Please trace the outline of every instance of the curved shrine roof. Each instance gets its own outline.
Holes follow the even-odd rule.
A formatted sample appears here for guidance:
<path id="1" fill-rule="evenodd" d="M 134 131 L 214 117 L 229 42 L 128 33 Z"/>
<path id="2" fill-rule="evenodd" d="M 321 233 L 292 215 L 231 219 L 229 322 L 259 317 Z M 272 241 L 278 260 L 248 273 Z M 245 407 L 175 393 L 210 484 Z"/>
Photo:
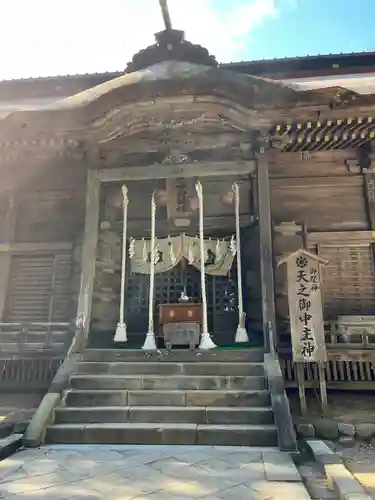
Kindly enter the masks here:
<path id="1" fill-rule="evenodd" d="M 171 61 L 165 61 L 134 72 L 125 74 L 114 79 L 65 99 L 56 103 L 55 109 L 66 109 L 84 106 L 89 104 L 113 93 L 120 92 L 126 101 L 135 98 L 139 98 L 178 93 L 204 94 L 209 92 L 213 94 L 218 93 L 226 94 L 251 108 L 258 109 L 262 108 L 285 107 L 298 102 L 307 100 L 312 101 L 313 93 L 309 92 L 301 92 L 276 81 L 248 75 L 235 73 L 230 71 L 187 62 Z"/>
<path id="2" fill-rule="evenodd" d="M 236 73 L 230 71 L 188 62 L 174 61 L 165 61 L 146 68 L 120 76 L 72 96 L 44 106 L 40 109 L 33 109 L 13 112 L 0 121 L 0 133 L 6 139 L 29 140 L 36 136 L 61 136 L 68 135 L 75 138 L 83 138 L 90 135 L 90 127 L 95 127 L 95 122 L 112 114 L 118 113 L 126 107 L 141 103 L 145 106 L 161 99 L 168 105 L 168 99 L 172 101 L 185 96 L 191 100 L 199 100 L 208 98 L 226 100 L 228 106 L 240 106 L 243 113 L 247 110 L 258 115 L 260 127 L 262 123 L 262 111 L 274 110 L 277 120 L 277 110 L 286 110 L 300 106 L 318 105 L 327 106 L 328 101 L 325 97 L 314 92 L 295 90 L 279 82 L 258 77 Z M 269 117 L 263 125 L 269 124 Z"/>
<path id="3" fill-rule="evenodd" d="M 129 129 L 122 134 L 130 137 L 134 130 L 146 130 L 147 124 L 157 114 L 156 123 L 163 113 L 176 123 L 183 121 L 183 113 L 187 116 L 193 107 L 200 109 L 200 119 L 211 124 L 226 120 L 232 123 L 234 129 L 249 131 L 253 128 L 270 130 L 277 123 L 296 119 L 301 109 L 309 109 L 312 115 L 342 104 L 351 107 L 358 98 L 358 94 L 338 88 L 311 90 L 298 88 L 292 83 L 287 84 L 274 80 L 240 73 L 227 69 L 218 68 L 216 60 L 204 47 L 186 42 L 182 31 L 166 30 L 156 35 L 156 43 L 137 53 L 128 65 L 126 73 L 67 98 L 46 105 L 41 108 L 13 112 L 0 121 L 1 146 L 5 144 L 13 147 L 52 140 L 62 141 L 69 140 L 80 141 L 89 137 L 104 142 L 120 136 L 117 129 Z M 202 133 L 202 129 L 195 129 L 195 133 Z M 361 103 L 364 98 L 359 96 Z"/>

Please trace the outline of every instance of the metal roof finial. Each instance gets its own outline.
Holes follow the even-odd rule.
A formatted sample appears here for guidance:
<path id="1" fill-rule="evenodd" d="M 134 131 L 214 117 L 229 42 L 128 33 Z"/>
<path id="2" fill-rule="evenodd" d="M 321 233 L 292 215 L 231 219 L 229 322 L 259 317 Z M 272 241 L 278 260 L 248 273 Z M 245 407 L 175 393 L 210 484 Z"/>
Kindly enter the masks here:
<path id="1" fill-rule="evenodd" d="M 166 31 L 167 30 L 172 30 L 172 26 L 171 19 L 168 6 L 167 0 L 159 0 L 159 2 L 161 9 L 164 21 Z"/>

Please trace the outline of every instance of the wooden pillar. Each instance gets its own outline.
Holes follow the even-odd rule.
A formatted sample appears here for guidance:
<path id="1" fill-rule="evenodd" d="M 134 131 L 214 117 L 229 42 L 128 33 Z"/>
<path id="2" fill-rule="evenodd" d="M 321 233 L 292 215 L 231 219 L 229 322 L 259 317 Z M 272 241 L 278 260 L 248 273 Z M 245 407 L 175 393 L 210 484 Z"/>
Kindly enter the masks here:
<path id="1" fill-rule="evenodd" d="M 9 251 L 1 252 L 0 257 L 0 321 L 4 321 L 4 317 L 6 304 L 7 295 L 9 284 L 9 280 L 11 264 L 11 252 L 9 248 Z M 16 196 L 14 192 L 10 192 L 5 195 L 7 199 L 7 206 L 5 214 L 3 214 L 5 221 L 4 236 L 3 243 L 10 244 L 14 242 L 14 241 L 17 207 L 16 200 Z"/>
<path id="2" fill-rule="evenodd" d="M 100 192 L 100 182 L 97 170 L 88 170 L 87 178 L 85 223 L 82 248 L 81 271 L 80 288 L 77 311 L 77 322 L 81 326 L 84 338 L 84 343 L 86 342 L 89 334 L 91 319 L 91 311 L 95 277 L 97 245 L 99 226 Z"/>
<path id="3" fill-rule="evenodd" d="M 375 228 L 375 174 L 371 171 L 364 171 L 365 194 L 366 198 L 366 203 L 369 220 L 370 227 L 374 236 Z"/>
<path id="4" fill-rule="evenodd" d="M 273 352 L 276 350 L 276 331 L 275 308 L 274 277 L 272 242 L 272 232 L 271 215 L 270 192 L 268 165 L 268 161 L 264 156 L 259 156 L 257 163 L 258 211 L 259 223 L 260 247 L 260 264 L 262 287 L 262 314 L 264 343 L 266 350 Z"/>

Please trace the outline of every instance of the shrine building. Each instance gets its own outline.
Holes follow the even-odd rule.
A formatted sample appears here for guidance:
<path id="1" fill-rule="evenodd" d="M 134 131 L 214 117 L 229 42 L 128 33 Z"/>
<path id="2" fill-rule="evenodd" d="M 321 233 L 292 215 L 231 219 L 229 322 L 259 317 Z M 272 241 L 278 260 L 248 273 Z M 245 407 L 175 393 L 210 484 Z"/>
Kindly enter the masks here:
<path id="1" fill-rule="evenodd" d="M 112 420 L 108 409 L 118 406 L 119 389 L 127 391 L 125 407 L 179 407 L 177 391 L 184 390 L 188 401 L 191 387 L 148 385 L 93 385 L 92 373 L 114 375 L 116 362 L 128 366 L 119 374 L 133 376 L 146 373 L 131 370 L 149 356 L 175 367 L 195 364 L 195 371 L 181 371 L 194 376 L 245 376 L 241 370 L 224 372 L 224 366 L 262 363 L 268 352 L 277 358 L 277 369 L 286 387 L 297 387 L 291 347 L 290 288 L 282 259 L 302 251 L 318 260 L 311 275 L 313 285 L 319 274 L 325 343 L 327 387 L 374 388 L 375 380 L 373 349 L 375 326 L 374 233 L 375 227 L 374 141 L 375 133 L 375 53 L 221 64 L 204 48 L 186 41 L 183 32 L 169 28 L 157 34 L 155 43 L 136 54 L 122 73 L 68 76 L 0 82 L 0 352 L 6 367 L 1 385 L 13 389 L 28 383 L 47 389 L 60 374 L 62 362 L 78 356 L 81 367 L 61 390 L 67 390 L 67 409 L 58 407 L 54 424 L 42 436 L 51 442 L 81 442 L 86 409 L 105 398 L 98 422 L 117 422 L 109 439 L 91 435 L 84 442 L 144 442 L 129 431 L 118 439 L 118 416 Z M 280 444 L 281 421 L 272 405 L 272 386 L 263 383 L 268 371 L 256 386 L 245 385 L 255 393 L 239 407 L 270 407 L 258 425 L 249 415 L 238 421 L 242 427 L 254 425 L 253 441 L 239 433 L 250 444 Z M 227 439 L 218 437 L 215 425 L 230 427 L 228 418 L 198 423 L 196 437 L 164 437 L 163 443 L 237 444 L 238 432 Z M 215 387 L 198 386 L 203 394 L 213 388 L 241 395 L 245 389 L 218 382 Z M 148 401 L 129 392 L 148 388 L 161 393 Z M 180 373 L 160 368 L 149 374 L 159 379 Z M 218 397 L 215 406 L 236 407 L 232 400 Z M 191 405 L 206 409 L 214 404 L 202 398 Z M 307 372 L 307 385 L 313 385 L 317 374 Z M 145 422 L 177 422 L 158 416 Z M 90 398 L 97 389 L 101 395 L 94 403 Z"/>

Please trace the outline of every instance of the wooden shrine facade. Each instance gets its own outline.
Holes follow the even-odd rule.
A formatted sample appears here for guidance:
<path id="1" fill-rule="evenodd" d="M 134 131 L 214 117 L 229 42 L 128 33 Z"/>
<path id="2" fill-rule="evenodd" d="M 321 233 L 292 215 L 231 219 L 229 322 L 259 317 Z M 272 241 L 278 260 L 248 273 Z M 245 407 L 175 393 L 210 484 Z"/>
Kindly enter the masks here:
<path id="1" fill-rule="evenodd" d="M 0 269 L 0 320 L 3 324 L 0 342 L 8 344 L 10 325 L 24 325 L 28 323 L 81 325 L 87 342 L 98 342 L 103 331 L 115 333 L 119 295 L 119 258 L 105 252 L 102 243 L 111 239 L 115 256 L 121 249 L 121 203 L 110 201 L 121 193 L 121 185 L 126 184 L 130 195 L 128 237 L 147 238 L 150 233 L 149 199 L 154 191 L 167 192 L 168 202 L 158 206 L 156 230 L 158 236 L 197 232 L 196 214 L 176 214 L 176 186 L 183 183 L 188 193 L 199 178 L 204 192 L 204 224 L 207 237 L 217 238 L 232 235 L 236 225 L 232 205 L 226 198 L 234 181 L 240 185 L 241 209 L 240 215 L 243 285 L 248 331 L 270 348 L 275 347 L 284 361 L 287 381 L 294 382 L 289 356 L 285 278 L 275 265 L 281 254 L 305 247 L 328 261 L 323 286 L 329 357 L 332 367 L 331 383 L 343 379 L 337 363 L 352 363 L 345 373 L 348 381 L 375 383 L 372 333 L 339 340 L 335 327 L 343 316 L 375 316 L 373 238 L 375 229 L 374 160 L 372 149 L 375 126 L 375 96 L 354 95 L 339 89 L 300 92 L 278 83 L 211 67 L 208 59 L 203 65 L 183 60 L 160 62 L 144 71 L 124 75 L 62 101 L 48 109 L 13 113 L 0 121 Z M 222 284 L 208 282 L 211 305 L 217 300 L 217 310 L 239 306 L 223 302 L 229 294 L 229 276 Z M 158 288 L 168 288 L 168 300 L 175 300 L 182 281 L 180 269 Z M 39 341 L 39 348 L 56 357 L 56 344 L 64 344 L 50 326 L 49 345 Z M 19 336 L 7 352 L 20 352 L 25 343 L 33 344 L 31 328 L 28 335 Z M 139 289 L 147 286 L 133 279 L 127 282 L 130 294 L 143 296 Z M 134 315 L 144 313 L 133 304 Z M 212 327 L 221 321 L 213 314 Z M 175 222 L 187 218 L 188 226 Z M 235 286 L 236 271 L 230 277 Z M 130 314 L 129 302 L 125 309 Z"/>
<path id="2" fill-rule="evenodd" d="M 184 195 L 194 203 L 194 183 L 198 177 L 203 187 L 204 199 L 204 230 L 206 239 L 229 238 L 235 233 L 235 214 L 232 200 L 226 200 L 231 195 L 233 182 L 238 182 L 241 201 L 240 221 L 241 227 L 241 247 L 248 257 L 244 241 L 258 241 L 254 199 L 257 189 L 255 160 L 243 161 L 211 162 L 195 164 L 186 163 L 159 165 L 156 170 L 141 166 L 130 168 L 102 169 L 89 172 L 92 195 L 86 199 L 91 208 L 86 210 L 86 216 L 97 220 L 86 221 L 86 226 L 97 227 L 96 238 L 91 241 L 92 247 L 84 249 L 84 254 L 97 256 L 86 260 L 88 265 L 96 261 L 95 274 L 87 268 L 88 279 L 85 285 L 86 294 L 92 294 L 91 310 L 80 310 L 81 317 L 91 317 L 90 330 L 91 345 L 103 347 L 113 345 L 113 337 L 118 319 L 121 257 L 121 242 L 123 219 L 121 200 L 121 186 L 127 185 L 129 203 L 127 225 L 127 238 L 150 240 L 150 203 L 153 191 L 157 193 L 156 233 L 159 242 L 184 235 L 190 238 L 198 233 L 198 225 L 196 207 L 181 208 L 180 189 L 182 183 Z M 208 317 L 210 330 L 221 345 L 233 344 L 238 320 L 237 268 L 234 262 L 224 274 L 206 274 L 206 284 L 208 304 Z M 125 292 L 125 316 L 128 332 L 128 343 L 140 347 L 147 328 L 150 276 L 132 271 L 128 261 Z M 189 265 L 187 256 L 172 269 L 155 275 L 155 321 L 157 317 L 157 305 L 169 303 L 178 303 L 181 292 L 185 293 L 196 302 L 201 299 L 201 279 L 199 270 Z M 245 288 L 245 305 L 248 323 L 262 342 L 260 310 L 255 311 L 250 307 L 255 288 L 258 302 L 260 297 L 260 276 L 259 271 Z M 246 258 L 242 270 L 248 275 L 259 267 L 259 258 Z M 81 305 L 85 306 L 91 302 L 85 298 Z M 177 197 L 180 203 L 176 210 Z"/>

